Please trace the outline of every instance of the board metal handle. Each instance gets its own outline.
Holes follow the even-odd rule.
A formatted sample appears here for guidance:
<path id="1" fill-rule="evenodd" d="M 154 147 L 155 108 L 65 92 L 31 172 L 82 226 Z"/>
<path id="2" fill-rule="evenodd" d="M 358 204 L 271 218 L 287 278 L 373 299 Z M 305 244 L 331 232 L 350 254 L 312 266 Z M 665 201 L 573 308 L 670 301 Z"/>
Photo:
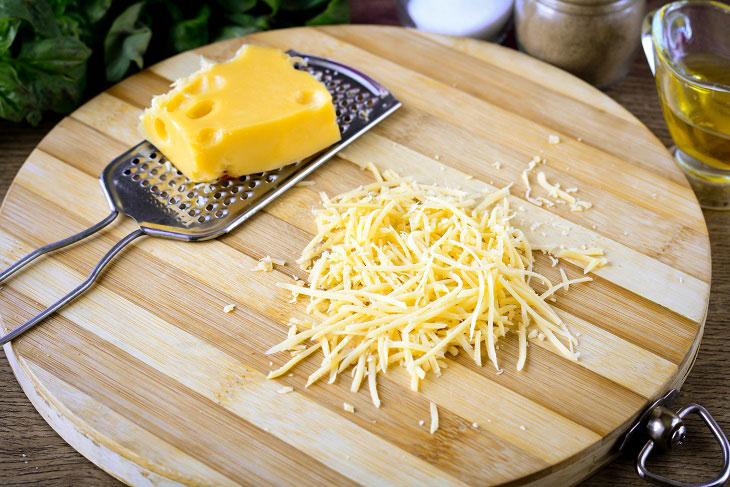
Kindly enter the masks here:
<path id="1" fill-rule="evenodd" d="M 640 452 L 637 458 L 636 465 L 637 472 L 640 477 L 656 484 L 674 487 L 717 487 L 725 484 L 730 477 L 730 444 L 727 437 L 707 409 L 697 404 L 692 404 L 675 413 L 660 404 L 650 409 L 646 425 L 649 439 Z M 683 420 L 685 416 L 692 413 L 697 414 L 701 417 L 712 433 L 722 449 L 723 461 L 721 471 L 715 479 L 707 482 L 695 483 L 686 483 L 670 479 L 653 473 L 646 467 L 646 463 L 651 453 L 655 447 L 662 450 L 668 450 L 680 445 L 685 441 L 687 433 Z"/>

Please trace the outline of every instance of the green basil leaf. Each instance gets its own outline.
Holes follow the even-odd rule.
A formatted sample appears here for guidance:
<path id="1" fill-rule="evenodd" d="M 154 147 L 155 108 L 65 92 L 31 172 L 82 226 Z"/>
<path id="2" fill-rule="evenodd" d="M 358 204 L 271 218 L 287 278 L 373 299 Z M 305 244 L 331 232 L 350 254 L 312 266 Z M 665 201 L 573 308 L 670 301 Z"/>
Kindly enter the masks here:
<path id="1" fill-rule="evenodd" d="M 130 6 L 114 20 L 104 41 L 104 50 L 106 66 L 106 77 L 108 81 L 119 81 L 125 74 L 133 61 L 140 69 L 144 66 L 143 56 L 147 49 L 152 34 L 150 28 L 139 19 L 145 2 L 139 2 Z"/>
<path id="2" fill-rule="evenodd" d="M 22 85 L 28 92 L 32 93 L 34 102 L 31 110 L 39 112 L 50 110 L 62 113 L 67 113 L 73 110 L 81 99 L 85 85 L 86 69 L 86 62 L 92 51 L 78 39 L 63 36 L 51 39 L 44 39 L 28 42 L 23 45 L 17 58 L 10 60 Z"/>
<path id="3" fill-rule="evenodd" d="M 43 36 L 48 37 L 58 36 L 60 33 L 52 8 L 46 0 L 2 0 L 0 3 L 0 18 L 16 18 L 28 21 L 34 28 L 39 33 Z"/>
<path id="4" fill-rule="evenodd" d="M 324 6 L 328 0 L 281 0 L 281 4 L 280 6 L 282 10 L 295 11 L 300 11 L 313 9 Z"/>
<path id="5" fill-rule="evenodd" d="M 83 8 L 86 14 L 88 21 L 92 24 L 96 23 L 104 17 L 108 11 L 111 6 L 112 0 L 88 0 L 85 4 Z"/>
<path id="6" fill-rule="evenodd" d="M 0 20 L 0 54 L 6 51 L 8 51 L 16 36 L 21 23 L 20 19 L 4 18 Z"/>
<path id="7" fill-rule="evenodd" d="M 268 16 L 254 16 L 247 14 L 230 14 L 227 16 L 229 20 L 242 27 L 251 28 L 255 28 L 256 30 L 251 32 L 253 32 L 260 30 L 264 30 L 269 28 L 269 20 Z"/>
<path id="8" fill-rule="evenodd" d="M 74 0 L 47 0 L 55 16 L 58 17 L 63 16 L 69 6 Z"/>
<path id="9" fill-rule="evenodd" d="M 40 111 L 35 108 L 36 103 L 35 96 L 26 88 L 22 84 L 16 72 L 9 62 L 0 60 L 0 117 L 7 119 L 14 122 L 19 122 L 26 118 L 30 124 L 36 125 L 40 120 Z"/>
<path id="10" fill-rule="evenodd" d="M 91 50 L 81 41 L 72 37 L 59 37 L 28 42 L 23 45 L 20 52 L 14 62 L 48 73 L 64 75 L 84 64 L 91 54 Z"/>
<path id="11" fill-rule="evenodd" d="M 182 21 L 174 25 L 170 32 L 171 39 L 174 49 L 178 52 L 185 51 L 208 43 L 208 22 L 210 15 L 210 9 L 208 5 L 203 5 L 198 14 L 195 18 Z"/>
<path id="12" fill-rule="evenodd" d="M 19 77 L 33 94 L 37 101 L 36 110 L 41 111 L 54 111 L 60 113 L 69 113 L 77 106 L 81 99 L 85 85 L 86 65 L 84 64 L 62 75 L 47 72 L 24 65 L 17 65 Z"/>
<path id="13" fill-rule="evenodd" d="M 245 36 L 259 31 L 261 30 L 253 26 L 249 27 L 245 27 L 238 25 L 229 25 L 222 28 L 219 33 L 215 40 L 218 41 L 224 40 L 237 37 Z"/>
<path id="14" fill-rule="evenodd" d="M 341 24 L 349 22 L 350 18 L 349 2 L 346 0 L 330 0 L 329 3 L 324 11 L 315 17 L 307 21 L 306 25 L 310 26 L 334 24 Z"/>
<path id="15" fill-rule="evenodd" d="M 243 13 L 249 10 L 255 6 L 258 0 L 217 0 L 217 3 L 223 7 L 227 11 L 233 13 Z"/>
<path id="16" fill-rule="evenodd" d="M 282 0 L 263 0 L 263 2 L 267 4 L 271 10 L 271 16 L 276 15 L 281 5 L 282 1 Z"/>
<path id="17" fill-rule="evenodd" d="M 87 35 L 86 21 L 85 18 L 76 12 L 70 12 L 61 16 L 57 17 L 57 20 L 62 36 L 70 36 L 78 39 Z"/>

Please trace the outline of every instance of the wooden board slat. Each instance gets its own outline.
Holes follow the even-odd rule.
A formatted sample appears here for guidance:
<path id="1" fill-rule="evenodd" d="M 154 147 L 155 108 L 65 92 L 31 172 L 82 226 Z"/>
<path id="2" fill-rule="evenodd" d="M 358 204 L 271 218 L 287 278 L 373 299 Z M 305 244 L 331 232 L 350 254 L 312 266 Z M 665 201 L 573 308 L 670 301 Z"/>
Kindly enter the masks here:
<path id="1" fill-rule="evenodd" d="M 32 249 L 81 230 L 106 216 L 107 208 L 96 178 L 109 161 L 139 140 L 138 117 L 153 95 L 166 91 L 171 81 L 196 69 L 200 54 L 215 61 L 225 60 L 245 41 L 322 55 L 356 66 L 385 84 L 405 106 L 311 176 L 314 187 L 293 188 L 236 231 L 217 240 L 193 244 L 145 237 L 124 251 L 89 293 L 5 348 L 18 379 L 41 414 L 72 445 L 111 474 L 133 485 L 353 484 L 374 485 L 440 484 L 447 485 L 504 484 L 571 485 L 614 456 L 613 445 L 648 402 L 684 380 L 700 341 L 709 293 L 710 259 L 706 227 L 694 196 L 664 147 L 633 116 L 602 93 L 561 71 L 501 46 L 389 27 L 336 26 L 272 31 L 215 44 L 171 58 L 110 88 L 61 121 L 28 157 L 0 209 L 0 262 L 7 265 Z M 484 192 L 516 180 L 534 154 L 548 159 L 544 169 L 550 179 L 577 188 L 595 207 L 582 213 L 536 207 L 525 200 L 521 182 L 513 187 L 513 206 L 526 209 L 515 219 L 535 243 L 595 244 L 605 248 L 611 265 L 591 273 L 594 281 L 557 297 L 556 310 L 581 337 L 581 361 L 568 362 L 546 343 L 533 342 L 525 370 L 516 373 L 516 341 L 507 338 L 499 351 L 504 373 L 477 366 L 466 356 L 455 357 L 440 378 L 424 380 L 419 393 L 410 392 L 404 370 L 394 369 L 378 383 L 383 406 L 375 409 L 365 389 L 354 395 L 343 381 L 304 388 L 306 377 L 317 365 L 305 360 L 291 375 L 272 382 L 265 375 L 287 358 L 263 352 L 286 336 L 288 319 L 303 313 L 276 284 L 305 274 L 292 264 L 314 232 L 311 211 L 321 190 L 333 195 L 371 180 L 361 168 L 370 162 L 422 180 Z M 11 279 L 0 292 L 0 310 L 5 331 L 19 325 L 76 284 L 113 243 L 137 227 L 126 218 L 84 243 L 48 256 Z M 264 254 L 288 261 L 270 273 L 250 272 Z M 430 401 L 437 403 L 442 425 L 435 435 L 428 434 Z M 535 268 L 554 280 L 559 274 L 546 257 L 538 256 Z M 565 263 L 569 277 L 581 274 L 581 268 Z M 342 410 L 343 401 L 355 404 L 355 415 Z M 549 134 L 560 134 L 561 144 L 547 144 Z M 291 394 L 276 393 L 284 384 L 295 388 Z M 238 305 L 232 314 L 221 311 L 229 302 Z"/>

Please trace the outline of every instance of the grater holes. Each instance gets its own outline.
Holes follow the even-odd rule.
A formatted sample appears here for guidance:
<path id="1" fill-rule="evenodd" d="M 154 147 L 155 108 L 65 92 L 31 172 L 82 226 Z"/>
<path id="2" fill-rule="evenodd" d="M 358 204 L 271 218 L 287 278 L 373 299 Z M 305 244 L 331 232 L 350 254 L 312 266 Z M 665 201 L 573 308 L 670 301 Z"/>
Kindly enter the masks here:
<path id="1" fill-rule="evenodd" d="M 236 194 L 243 188 L 240 186 L 234 186 L 230 188 L 229 191 L 232 194 Z"/>
<path id="2" fill-rule="evenodd" d="M 248 183 L 249 188 L 251 188 L 252 189 L 257 187 L 260 183 L 260 181 L 258 180 L 253 180 Z"/>
<path id="3" fill-rule="evenodd" d="M 156 176 L 159 172 L 157 168 L 154 168 L 150 170 L 150 174 Z"/>
<path id="4" fill-rule="evenodd" d="M 240 197 L 241 200 L 246 200 L 252 197 L 253 196 L 253 192 L 251 191 L 246 191 L 242 193 Z"/>
<path id="5" fill-rule="evenodd" d="M 191 191 L 187 193 L 186 197 L 189 199 L 191 199 L 195 197 L 196 195 L 197 194 L 193 191 Z"/>
<path id="6" fill-rule="evenodd" d="M 228 215 L 228 210 L 226 209 L 220 209 L 215 212 L 215 217 L 218 218 L 222 218 Z"/>
<path id="7" fill-rule="evenodd" d="M 123 171 L 123 175 L 128 176 L 131 174 L 131 169 L 127 169 Z"/>
<path id="8" fill-rule="evenodd" d="M 145 187 L 149 186 L 149 181 L 145 179 L 140 182 L 142 183 L 140 183 L 142 187 Z"/>
<path id="9" fill-rule="evenodd" d="M 188 204 L 184 202 L 183 203 L 179 203 L 181 204 L 177 207 L 181 210 L 186 210 L 184 209 L 188 208 Z"/>
<path id="10" fill-rule="evenodd" d="M 227 188 L 231 184 L 231 180 L 226 180 L 222 182 L 220 186 L 223 188 Z"/>
<path id="11" fill-rule="evenodd" d="M 268 174 L 265 179 L 267 183 L 271 183 L 275 182 L 278 177 L 278 175 L 276 174 Z"/>
<path id="12" fill-rule="evenodd" d="M 131 162 L 132 165 L 136 165 L 139 164 L 140 160 L 139 158 L 134 158 Z"/>
<path id="13" fill-rule="evenodd" d="M 205 206 L 205 210 L 209 212 L 213 211 L 217 206 L 217 204 L 209 203 L 209 204 Z"/>
<path id="14" fill-rule="evenodd" d="M 140 174 L 137 173 L 132 176 L 132 180 L 134 181 L 138 181 L 140 178 Z"/>
<path id="15" fill-rule="evenodd" d="M 181 200 L 181 198 L 177 196 L 173 196 L 169 199 L 169 203 L 173 205 L 174 205 L 180 202 Z"/>
<path id="16" fill-rule="evenodd" d="M 222 193 L 219 191 L 215 193 L 213 197 L 215 198 L 213 199 L 220 199 L 222 197 Z"/>
<path id="17" fill-rule="evenodd" d="M 153 152 L 149 154 L 149 158 L 152 159 L 158 158 L 157 157 L 157 153 L 155 152 Z"/>
<path id="18" fill-rule="evenodd" d="M 196 209 L 192 209 L 188 211 L 188 215 L 192 217 L 194 217 L 200 214 L 200 210 Z"/>
<path id="19" fill-rule="evenodd" d="M 223 200 L 223 205 L 226 206 L 230 206 L 235 200 L 236 199 L 232 197 L 228 197 Z"/>
<path id="20" fill-rule="evenodd" d="M 159 178 L 160 181 L 166 181 L 167 177 L 167 175 L 168 174 L 164 173 L 160 175 Z"/>
<path id="21" fill-rule="evenodd" d="M 167 191 L 163 191 L 160 193 L 160 197 L 163 198 L 167 198 L 168 194 L 168 192 Z"/>
<path id="22" fill-rule="evenodd" d="M 205 215 L 205 216 L 202 215 L 197 218 L 198 223 L 204 223 L 208 221 L 209 220 L 209 216 Z"/>
<path id="23" fill-rule="evenodd" d="M 373 99 L 371 98 L 370 98 L 365 101 L 365 105 L 368 107 L 373 107 L 374 103 Z"/>
<path id="24" fill-rule="evenodd" d="M 343 121 L 346 123 L 350 123 L 352 121 L 352 117 L 351 114 L 347 113 L 343 118 Z"/>

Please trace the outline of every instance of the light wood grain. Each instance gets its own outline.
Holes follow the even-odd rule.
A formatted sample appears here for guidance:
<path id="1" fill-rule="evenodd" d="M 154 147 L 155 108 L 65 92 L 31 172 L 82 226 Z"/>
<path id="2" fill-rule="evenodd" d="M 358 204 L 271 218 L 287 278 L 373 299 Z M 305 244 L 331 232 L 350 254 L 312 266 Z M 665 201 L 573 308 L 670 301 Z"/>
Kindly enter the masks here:
<path id="1" fill-rule="evenodd" d="M 613 443 L 648 401 L 684 379 L 700 339 L 709 291 L 709 248 L 702 214 L 665 148 L 638 122 L 598 92 L 539 63 L 489 44 L 455 44 L 399 28 L 330 27 L 269 32 L 252 36 L 250 41 L 324 55 L 359 67 L 386 84 L 405 103 L 403 108 L 314 175 L 312 188 L 294 188 L 237 231 L 217 241 L 193 244 L 147 238 L 132 245 L 88 294 L 6 349 L 29 397 L 64 438 L 105 469 L 129 483 L 243 484 L 262 483 L 406 484 L 410 483 L 497 484 L 512 481 L 549 485 L 575 483 L 612 456 Z M 540 208 L 523 201 L 523 188 L 515 187 L 514 205 L 524 205 L 528 221 L 550 221 L 569 229 L 569 244 L 595 243 L 606 248 L 611 265 L 594 273 L 595 281 L 559 298 L 557 308 L 584 336 L 585 360 L 570 363 L 549 347 L 532 346 L 526 371 L 514 372 L 515 346 L 508 339 L 502 349 L 505 372 L 500 375 L 459 356 L 441 378 L 425 381 L 419 393 L 410 392 L 402 371 L 394 370 L 379 384 L 383 407 L 374 409 L 365 390 L 353 396 L 345 384 L 302 386 L 316 364 L 307 362 L 281 381 L 265 381 L 265 374 L 287 358 L 262 353 L 286 335 L 286 319 L 302 313 L 275 284 L 302 273 L 290 265 L 265 274 L 249 272 L 259 257 L 269 254 L 292 263 L 312 232 L 310 210 L 320 189 L 334 194 L 370 180 L 360 167 L 370 162 L 422 179 L 484 191 L 515 180 L 534 153 L 546 156 L 548 177 L 577 187 L 596 207 L 581 214 Z M 198 56 L 188 52 L 120 83 L 61 122 L 28 158 L 6 198 L 0 216 L 0 259 L 7 264 L 31 249 L 84 228 L 105 216 L 105 205 L 95 178 L 110 159 L 138 140 L 137 115 L 153 95 L 167 90 L 170 80 L 195 68 Z M 115 224 L 86 243 L 42 260 L 9 282 L 0 298 L 4 328 L 15 327 L 71 287 L 116 240 L 136 227 L 129 220 Z M 220 61 L 236 51 L 241 39 L 201 49 L 204 56 Z M 433 437 L 417 421 L 427 418 L 429 401 L 439 404 L 441 427 Z M 550 147 L 546 136 L 559 133 L 565 142 Z M 296 390 L 284 396 L 275 392 L 284 383 Z M 344 401 L 355 403 L 355 415 L 341 409 Z M 233 314 L 221 312 L 228 302 L 239 305 Z M 546 232 L 531 235 L 536 240 L 558 238 Z M 541 257 L 538 270 L 556 272 Z M 581 272 L 575 265 L 564 265 L 571 276 Z M 43 227 L 29 227 L 25 221 L 44 221 Z M 152 443 L 167 455 L 148 453 Z M 497 66 L 514 57 L 510 70 Z M 544 67 L 547 75 L 525 76 Z M 490 165 L 500 159 L 503 170 Z"/>

